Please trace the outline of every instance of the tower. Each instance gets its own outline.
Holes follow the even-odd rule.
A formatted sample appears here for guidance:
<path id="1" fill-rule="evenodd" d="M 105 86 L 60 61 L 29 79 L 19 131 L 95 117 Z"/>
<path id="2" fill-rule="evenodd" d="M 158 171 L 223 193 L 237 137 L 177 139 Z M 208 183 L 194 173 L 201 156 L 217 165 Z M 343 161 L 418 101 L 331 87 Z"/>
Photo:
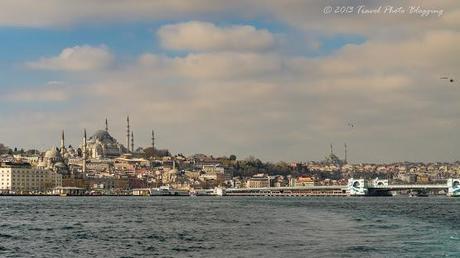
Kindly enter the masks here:
<path id="1" fill-rule="evenodd" d="M 347 163 L 347 145 L 345 142 L 344 147 L 344 162 Z"/>
<path id="2" fill-rule="evenodd" d="M 86 129 L 84 129 L 83 144 L 83 159 L 82 172 L 85 173 L 86 173 L 86 163 L 87 155 L 86 157 L 87 149 L 87 140 Z"/>
<path id="3" fill-rule="evenodd" d="M 129 153 L 130 151 L 130 129 L 129 118 L 129 114 L 127 117 L 127 125 L 126 146 L 128 150 Z"/>
<path id="4" fill-rule="evenodd" d="M 154 130 L 152 130 L 152 139 L 151 137 L 152 143 L 152 147 L 154 151 L 155 148 L 155 143 Z"/>
<path id="5" fill-rule="evenodd" d="M 63 156 L 65 149 L 64 133 L 64 130 L 62 130 L 61 139 L 60 151 Z"/>
<path id="6" fill-rule="evenodd" d="M 333 146 L 334 145 L 330 144 L 330 154 L 333 155 Z"/>
<path id="7" fill-rule="evenodd" d="M 105 122 L 105 131 L 108 132 L 108 121 L 106 117 Z"/>
<path id="8" fill-rule="evenodd" d="M 132 130 L 131 133 L 131 151 L 134 152 L 134 135 Z"/>

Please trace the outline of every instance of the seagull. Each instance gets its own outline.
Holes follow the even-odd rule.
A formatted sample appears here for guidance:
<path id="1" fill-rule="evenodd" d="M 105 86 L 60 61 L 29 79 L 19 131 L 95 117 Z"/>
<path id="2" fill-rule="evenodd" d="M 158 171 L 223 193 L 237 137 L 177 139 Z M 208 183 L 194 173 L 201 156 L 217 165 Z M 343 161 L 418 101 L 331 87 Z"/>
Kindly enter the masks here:
<path id="1" fill-rule="evenodd" d="M 350 123 L 348 123 L 348 126 L 352 128 L 354 127 L 354 124 Z"/>
<path id="2" fill-rule="evenodd" d="M 452 83 L 455 81 L 453 78 L 445 77 L 440 77 L 440 79 L 444 80 L 448 80 L 451 84 Z"/>

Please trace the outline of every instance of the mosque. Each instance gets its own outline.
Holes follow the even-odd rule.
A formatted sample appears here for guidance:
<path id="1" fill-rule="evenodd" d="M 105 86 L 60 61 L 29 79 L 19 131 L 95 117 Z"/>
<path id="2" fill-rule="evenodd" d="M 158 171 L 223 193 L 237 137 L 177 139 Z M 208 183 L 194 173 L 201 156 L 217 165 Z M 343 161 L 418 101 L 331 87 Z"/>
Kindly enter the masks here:
<path id="1" fill-rule="evenodd" d="M 344 148 L 345 152 L 345 156 L 344 160 L 342 160 L 336 155 L 334 153 L 332 143 L 330 146 L 330 154 L 325 158 L 324 162 L 328 164 L 338 165 L 342 165 L 347 164 L 347 146 L 345 143 Z"/>
<path id="2" fill-rule="evenodd" d="M 43 157 L 39 160 L 38 167 L 41 168 L 45 169 L 49 169 L 60 174 L 65 175 L 69 173 L 69 171 L 64 159 L 61 154 L 59 149 L 56 147 L 52 147 L 50 150 L 46 151 Z"/>
<path id="3" fill-rule="evenodd" d="M 110 159 L 118 157 L 124 154 L 132 152 L 134 148 L 134 135 L 132 131 L 130 131 L 129 116 L 127 118 L 127 138 L 126 147 L 119 143 L 115 138 L 111 136 L 109 132 L 108 123 L 106 118 L 105 125 L 105 130 L 98 130 L 91 136 L 87 140 L 86 135 L 86 131 L 85 129 L 83 142 L 80 146 L 82 153 L 85 158 L 96 159 Z"/>
<path id="4" fill-rule="evenodd" d="M 39 160 L 39 166 L 45 168 L 64 174 L 70 174 L 71 166 L 74 165 L 81 167 L 83 172 L 86 171 L 87 162 L 93 163 L 108 162 L 111 160 L 126 154 L 134 153 L 134 133 L 131 131 L 130 126 L 129 115 L 126 120 L 127 124 L 126 135 L 126 147 L 110 135 L 107 118 L 105 121 L 105 130 L 98 130 L 91 136 L 87 139 L 86 128 L 84 131 L 83 141 L 77 149 L 75 149 L 71 146 L 65 147 L 64 131 L 62 132 L 61 139 L 61 144 L 60 148 L 54 147 L 45 152 L 44 156 Z M 154 149 L 154 136 L 152 130 L 152 146 Z"/>
<path id="5" fill-rule="evenodd" d="M 108 127 L 108 123 L 106 118 L 106 126 L 105 130 L 97 130 L 88 140 L 84 139 L 84 141 L 80 147 L 82 150 L 86 149 L 86 153 L 89 158 L 96 159 L 114 158 L 126 153 L 130 152 L 130 149 L 123 146 L 122 144 L 118 143 L 116 139 L 109 134 Z M 127 118 L 128 126 L 128 137 L 132 135 L 129 135 L 129 117 Z M 131 139 L 132 143 L 134 140 L 132 137 Z M 129 137 L 128 140 L 129 143 Z"/>

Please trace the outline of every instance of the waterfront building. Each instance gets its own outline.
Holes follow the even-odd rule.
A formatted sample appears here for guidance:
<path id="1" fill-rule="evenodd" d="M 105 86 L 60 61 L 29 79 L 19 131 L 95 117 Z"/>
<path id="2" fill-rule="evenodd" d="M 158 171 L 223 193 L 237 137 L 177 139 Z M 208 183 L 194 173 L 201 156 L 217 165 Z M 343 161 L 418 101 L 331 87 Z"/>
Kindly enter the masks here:
<path id="1" fill-rule="evenodd" d="M 304 176 L 301 176 L 296 178 L 294 186 L 314 186 L 314 182 L 315 183 L 313 178 Z"/>
<path id="2" fill-rule="evenodd" d="M 62 185 L 62 175 L 51 170 L 42 168 L 35 168 L 27 163 L 2 163 L 0 166 L 0 191 L 4 193 L 45 193 L 56 187 Z"/>
<path id="3" fill-rule="evenodd" d="M 257 174 L 247 180 L 246 185 L 247 188 L 259 188 L 270 187 L 271 183 L 271 179 L 268 175 L 262 174 Z"/>

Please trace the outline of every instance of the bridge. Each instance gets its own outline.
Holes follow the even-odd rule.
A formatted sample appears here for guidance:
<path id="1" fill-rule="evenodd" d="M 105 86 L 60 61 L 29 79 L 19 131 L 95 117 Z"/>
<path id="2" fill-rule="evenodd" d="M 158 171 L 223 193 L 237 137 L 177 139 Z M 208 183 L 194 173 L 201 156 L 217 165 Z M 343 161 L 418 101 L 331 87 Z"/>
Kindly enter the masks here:
<path id="1" fill-rule="evenodd" d="M 287 187 L 277 187 L 255 188 L 231 188 L 225 189 L 225 195 L 236 196 L 347 196 L 347 186 L 339 186 L 309 186 Z"/>
<path id="2" fill-rule="evenodd" d="M 419 184 L 389 185 L 388 180 L 378 179 L 371 180 L 359 179 L 350 178 L 347 185 L 325 186 L 308 186 L 286 187 L 243 188 L 229 188 L 225 189 L 221 188 L 216 188 L 213 193 L 215 195 L 242 196 L 368 196 L 391 195 L 391 191 L 411 190 L 415 191 L 430 190 L 444 190 L 448 196 L 460 196 L 460 179 L 448 179 L 445 184 Z"/>
<path id="3" fill-rule="evenodd" d="M 389 185 L 388 180 L 376 179 L 370 181 L 362 179 L 356 179 L 350 178 L 347 186 L 349 195 L 353 196 L 380 195 L 390 195 L 391 191 L 410 190 L 420 191 L 421 190 L 445 190 L 446 194 L 453 197 L 460 196 L 460 179 L 448 179 L 445 184 L 420 184 L 406 185 L 408 184 L 400 185 Z"/>

